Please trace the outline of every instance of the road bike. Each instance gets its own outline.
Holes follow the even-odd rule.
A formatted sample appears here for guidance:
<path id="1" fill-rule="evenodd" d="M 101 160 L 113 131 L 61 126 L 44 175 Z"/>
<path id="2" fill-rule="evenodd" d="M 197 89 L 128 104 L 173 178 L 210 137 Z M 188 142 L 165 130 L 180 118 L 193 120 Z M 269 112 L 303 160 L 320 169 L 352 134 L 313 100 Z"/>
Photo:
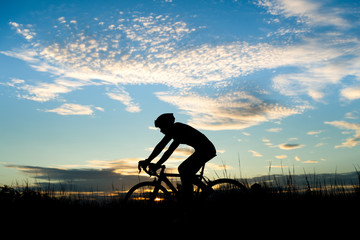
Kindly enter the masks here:
<path id="1" fill-rule="evenodd" d="M 154 202 L 177 200 L 181 200 L 181 189 L 182 187 L 179 183 L 176 188 L 168 178 L 180 177 L 180 174 L 169 173 L 165 173 L 166 165 L 162 165 L 157 171 L 153 171 L 150 165 L 143 167 L 139 166 L 139 171 L 144 170 L 149 176 L 153 176 L 156 178 L 152 181 L 141 182 L 133 186 L 127 193 L 124 199 L 125 202 L 135 201 Z M 235 179 L 225 178 L 211 180 L 203 175 L 205 166 L 205 163 L 200 170 L 200 174 L 195 175 L 194 186 L 193 199 L 209 200 L 233 196 L 235 194 L 244 194 L 248 191 L 246 187 Z"/>

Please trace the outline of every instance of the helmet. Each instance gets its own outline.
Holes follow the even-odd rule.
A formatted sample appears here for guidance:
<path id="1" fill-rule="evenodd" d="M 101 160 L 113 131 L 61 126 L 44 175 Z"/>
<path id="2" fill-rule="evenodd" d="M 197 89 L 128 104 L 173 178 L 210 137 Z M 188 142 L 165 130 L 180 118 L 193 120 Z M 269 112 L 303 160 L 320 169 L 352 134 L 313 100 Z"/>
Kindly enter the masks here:
<path id="1" fill-rule="evenodd" d="M 155 127 L 161 128 L 167 126 L 174 124 L 175 120 L 174 115 L 173 117 L 173 113 L 166 113 L 161 115 L 155 120 L 154 124 L 155 122 Z"/>

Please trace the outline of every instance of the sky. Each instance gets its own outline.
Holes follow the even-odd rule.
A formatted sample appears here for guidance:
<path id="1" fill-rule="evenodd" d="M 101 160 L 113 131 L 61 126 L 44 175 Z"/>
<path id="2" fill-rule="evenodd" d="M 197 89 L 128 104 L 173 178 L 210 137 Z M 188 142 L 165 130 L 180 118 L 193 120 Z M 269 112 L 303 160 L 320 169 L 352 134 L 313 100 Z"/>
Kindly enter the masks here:
<path id="1" fill-rule="evenodd" d="M 300 175 L 309 172 L 324 173 L 348 173 L 360 168 L 360 2 L 353 0 L 221 0 L 195 0 L 112 1 L 104 0 L 40 1 L 1 0 L 0 12 L 0 184 L 12 185 L 25 181 L 69 183 L 106 189 L 116 186 L 130 186 L 146 176 L 137 173 L 137 162 L 148 157 L 154 147 L 163 135 L 152 124 L 161 113 L 173 112 L 177 121 L 186 123 L 202 131 L 216 146 L 218 156 L 206 164 L 206 176 L 216 177 L 226 173 L 232 177 L 254 178 L 271 173 L 293 172 Z M 166 164 L 172 172 L 193 150 L 181 144 Z"/>

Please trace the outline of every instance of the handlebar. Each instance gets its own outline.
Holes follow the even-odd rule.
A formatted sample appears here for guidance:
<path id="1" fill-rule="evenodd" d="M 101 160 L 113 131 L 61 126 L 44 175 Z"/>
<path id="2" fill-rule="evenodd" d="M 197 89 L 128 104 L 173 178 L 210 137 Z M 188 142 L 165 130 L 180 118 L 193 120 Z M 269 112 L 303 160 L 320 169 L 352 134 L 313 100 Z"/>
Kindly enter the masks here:
<path id="1" fill-rule="evenodd" d="M 139 174 L 143 169 L 148 175 L 153 176 L 158 176 L 160 175 L 156 172 L 160 169 L 162 173 L 165 169 L 166 168 L 165 165 L 161 165 L 160 168 L 159 168 L 155 168 L 156 164 L 152 163 L 144 163 L 143 161 L 139 161 L 138 167 L 139 171 Z"/>

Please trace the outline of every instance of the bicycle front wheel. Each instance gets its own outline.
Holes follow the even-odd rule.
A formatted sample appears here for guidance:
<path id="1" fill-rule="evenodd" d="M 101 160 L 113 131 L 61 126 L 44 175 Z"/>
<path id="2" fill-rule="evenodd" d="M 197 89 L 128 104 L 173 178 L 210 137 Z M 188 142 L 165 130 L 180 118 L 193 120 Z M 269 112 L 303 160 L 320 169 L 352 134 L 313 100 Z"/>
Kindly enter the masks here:
<path id="1" fill-rule="evenodd" d="M 229 179 L 225 178 L 223 179 L 218 179 L 214 181 L 210 182 L 208 186 L 212 188 L 213 191 L 207 197 L 207 199 L 211 199 L 215 200 L 231 198 L 233 199 L 236 197 L 240 197 L 247 193 L 247 189 L 244 185 L 237 181 L 233 179 Z"/>
<path id="2" fill-rule="evenodd" d="M 157 202 L 165 200 L 169 194 L 167 190 L 163 186 L 158 184 L 155 182 L 142 182 L 138 184 L 137 184 L 130 189 L 127 193 L 124 199 L 125 202 L 131 202 L 129 201 L 138 202 L 146 202 L 150 203 L 153 202 Z"/>

